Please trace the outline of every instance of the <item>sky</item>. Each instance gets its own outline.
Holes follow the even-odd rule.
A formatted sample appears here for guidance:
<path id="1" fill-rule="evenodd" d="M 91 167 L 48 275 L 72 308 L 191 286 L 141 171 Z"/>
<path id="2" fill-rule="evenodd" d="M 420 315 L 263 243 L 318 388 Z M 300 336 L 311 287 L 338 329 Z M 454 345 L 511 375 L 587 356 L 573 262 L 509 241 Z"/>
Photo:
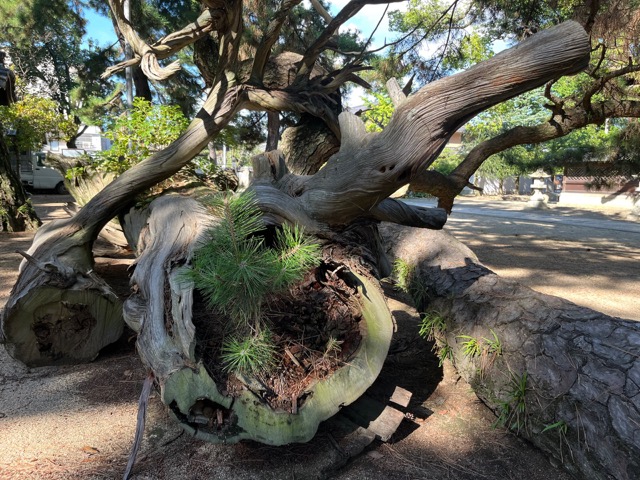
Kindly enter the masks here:
<path id="1" fill-rule="evenodd" d="M 341 31 L 358 29 L 361 33 L 363 39 L 367 39 L 382 16 L 382 21 L 376 31 L 372 40 L 371 48 L 378 48 L 393 37 L 389 31 L 388 12 L 395 10 L 406 10 L 407 0 L 390 4 L 386 15 L 387 4 L 373 5 L 366 5 L 348 22 L 342 27 Z M 93 10 L 87 10 L 87 34 L 84 40 L 91 38 L 102 46 L 111 45 L 117 40 L 110 19 Z M 363 88 L 355 87 L 346 102 L 348 106 L 362 105 Z M 330 5 L 330 13 L 335 16 L 350 0 L 331 0 Z M 304 5 L 309 6 L 308 0 L 304 0 Z"/>
<path id="2" fill-rule="evenodd" d="M 388 4 L 366 5 L 342 27 L 341 31 L 358 29 L 361 33 L 361 37 L 366 41 L 380 20 L 380 24 L 373 35 L 371 46 L 368 49 L 375 49 L 381 47 L 387 42 L 391 41 L 393 37 L 389 30 L 389 18 L 388 13 L 397 10 L 406 10 L 408 2 L 405 1 Z M 363 97 L 367 91 L 359 86 L 354 86 L 347 97 L 343 101 L 344 107 L 358 107 L 364 104 Z M 330 2 L 330 13 L 335 16 L 350 0 L 334 0 Z"/>
<path id="3" fill-rule="evenodd" d="M 95 11 L 87 8 L 86 13 L 87 22 L 85 39 L 90 38 L 96 41 L 99 45 L 103 46 L 110 45 L 117 40 L 111 20 Z"/>
<path id="4" fill-rule="evenodd" d="M 391 40 L 392 36 L 389 31 L 389 22 L 388 13 L 397 10 L 405 11 L 409 2 L 403 1 L 389 4 L 369 5 L 364 6 L 352 19 L 343 26 L 343 29 L 351 30 L 356 29 L 360 31 L 364 39 L 367 39 L 382 17 L 382 21 L 379 26 L 374 35 L 372 43 L 373 49 L 384 45 L 385 40 Z M 335 15 L 347 4 L 349 0 L 331 0 L 330 14 Z M 385 15 L 385 9 L 387 9 L 387 13 Z"/>
<path id="5" fill-rule="evenodd" d="M 364 39 L 368 37 L 381 17 L 384 16 L 383 20 L 375 34 L 373 40 L 373 48 L 383 45 L 386 38 L 390 38 L 389 30 L 388 15 L 384 15 L 385 10 L 388 4 L 382 4 L 378 5 L 367 5 L 363 7 L 361 11 L 342 27 L 346 30 L 357 29 L 362 32 Z M 91 38 L 97 41 L 101 45 L 114 43 L 116 39 L 112 24 L 110 19 L 101 15 L 93 10 L 87 10 L 87 38 Z M 335 16 L 350 0 L 334 0 L 330 2 L 330 13 Z M 407 1 L 389 4 L 389 11 L 396 10 L 402 10 L 406 9 Z M 303 1 L 308 5 L 308 0 Z"/>

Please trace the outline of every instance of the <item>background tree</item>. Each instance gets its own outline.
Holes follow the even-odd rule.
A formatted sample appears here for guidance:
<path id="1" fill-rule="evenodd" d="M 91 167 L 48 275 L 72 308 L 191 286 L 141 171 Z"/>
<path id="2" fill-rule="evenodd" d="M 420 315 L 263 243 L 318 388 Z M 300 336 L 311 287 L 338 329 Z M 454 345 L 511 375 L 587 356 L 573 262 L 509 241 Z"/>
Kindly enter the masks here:
<path id="1" fill-rule="evenodd" d="M 97 120 L 110 100 L 116 86 L 110 81 L 102 81 L 99 76 L 113 59 L 114 52 L 111 47 L 100 47 L 90 40 L 84 43 L 83 39 L 86 34 L 85 3 L 73 0 L 57 0 L 52 2 L 43 0 L 31 0 L 26 2 L 18 1 L 3 2 L 0 6 L 0 45 L 9 52 L 15 71 L 23 83 L 21 95 L 29 93 L 55 100 L 61 114 L 73 119 L 77 126 L 75 135 L 68 138 L 68 147 L 74 148 L 76 138 L 83 133 L 82 124 L 89 125 Z"/>
<path id="2" fill-rule="evenodd" d="M 23 187 L 19 179 L 20 159 L 23 152 L 29 155 L 33 151 L 38 150 L 46 140 L 46 136 L 50 134 L 60 138 L 64 138 L 75 135 L 76 127 L 74 123 L 66 118 L 59 112 L 58 105 L 53 101 L 49 99 L 27 95 L 22 99 L 7 106 L 0 106 L 0 154 L 2 158 L 2 166 L 0 170 L 2 177 L 2 187 L 3 207 L 0 211 L 2 227 L 3 231 L 17 231 L 28 230 L 39 226 L 39 221 L 26 197 Z"/>
<path id="3" fill-rule="evenodd" d="M 434 3 L 412 2 L 407 13 L 394 13 L 392 25 L 405 34 L 390 52 L 388 63 L 398 70 L 416 64 L 421 72 L 414 72 L 420 82 L 435 78 L 476 59 L 488 56 L 495 41 L 511 42 L 517 38 L 527 37 L 539 29 L 569 18 L 580 20 L 594 40 L 590 68 L 570 80 L 553 81 L 545 86 L 534 110 L 525 113 L 533 113 L 538 122 L 518 122 L 508 127 L 503 123 L 491 138 L 485 138 L 472 148 L 458 166 L 446 176 L 433 172 L 423 172 L 422 177 L 414 180 L 411 188 L 438 196 L 440 206 L 450 211 L 455 197 L 468 184 L 471 177 L 490 156 L 517 146 L 536 144 L 550 141 L 591 125 L 602 125 L 609 119 L 639 117 L 640 110 L 634 93 L 639 60 L 634 47 L 638 34 L 638 9 L 632 2 L 621 1 L 576 3 L 572 2 L 492 2 L 476 1 L 463 8 L 458 2 Z M 434 54 L 424 58 L 420 46 L 438 40 L 442 42 Z M 540 163 L 546 163 L 539 154 L 543 150 L 536 150 Z M 485 134 L 493 129 L 486 123 Z M 529 146 L 519 152 L 533 151 Z M 515 102 L 528 102 L 526 98 Z"/>
<path id="4" fill-rule="evenodd" d="M 39 221 L 27 198 L 26 193 L 17 174 L 13 169 L 9 151 L 5 139 L 6 128 L 0 120 L 0 198 L 2 207 L 0 211 L 0 223 L 3 231 L 21 231 L 35 228 L 39 225 Z M 15 75 L 9 68 L 5 67 L 5 53 L 0 51 L 0 108 L 9 107 L 16 99 L 15 84 L 16 80 Z"/>
<path id="5" fill-rule="evenodd" d="M 18 1 L 6 1 L 0 7 L 0 32 L 3 45 L 9 52 L 17 74 L 31 88 L 37 88 L 59 104 L 62 113 L 71 114 L 72 109 L 70 92 L 77 85 L 72 73 L 82 67 L 82 38 L 85 32 L 85 21 L 82 17 L 80 2 L 31 0 L 26 2 Z"/>
<path id="6" fill-rule="evenodd" d="M 22 152 L 36 150 L 46 143 L 47 137 L 65 139 L 76 134 L 76 127 L 74 122 L 60 113 L 58 104 L 50 99 L 31 95 L 28 95 L 7 107 L 0 107 L 0 117 L 4 127 L 16 132 L 9 142 L 17 156 Z"/>

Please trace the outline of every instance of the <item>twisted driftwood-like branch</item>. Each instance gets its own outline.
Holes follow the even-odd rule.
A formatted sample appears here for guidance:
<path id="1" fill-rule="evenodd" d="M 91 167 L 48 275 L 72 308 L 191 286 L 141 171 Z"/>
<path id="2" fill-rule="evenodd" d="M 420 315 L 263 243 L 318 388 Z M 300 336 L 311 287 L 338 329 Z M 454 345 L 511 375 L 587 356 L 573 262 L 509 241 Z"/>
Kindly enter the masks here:
<path id="1" fill-rule="evenodd" d="M 400 209 L 386 198 L 426 168 L 436 157 L 454 131 L 463 123 L 482 110 L 560 75 L 578 71 L 587 65 L 589 54 L 589 43 L 586 34 L 577 23 L 568 22 L 537 35 L 466 72 L 432 83 L 404 101 L 385 130 L 378 134 L 367 134 L 359 119 L 349 114 L 340 115 L 341 148 L 320 171 L 311 176 L 296 176 L 286 173 L 258 183 L 258 199 L 277 221 L 295 221 L 315 232 L 328 237 L 359 218 L 387 219 L 395 214 L 395 221 L 412 225 L 433 226 L 440 213 L 426 215 L 418 209 Z M 49 223 L 37 236 L 29 253 L 37 262 L 57 264 L 59 271 L 76 272 L 65 276 L 64 285 L 80 278 L 92 269 L 91 247 L 100 229 L 112 218 L 126 210 L 137 194 L 174 174 L 204 148 L 213 136 L 227 125 L 238 110 L 258 103 L 289 106 L 303 96 L 300 92 L 295 100 L 284 90 L 263 91 L 253 86 L 238 84 L 229 70 L 222 70 L 201 110 L 185 132 L 168 147 L 128 170 L 98 194 L 71 219 Z M 55 280 L 30 263 L 25 263 L 2 317 L 2 328 L 6 335 L 12 323 L 26 321 L 19 314 L 19 300 Z M 240 9 L 227 13 L 226 30 L 221 36 L 221 62 L 231 68 L 236 64 L 241 26 Z M 323 110 L 323 102 L 310 91 L 301 110 L 314 113 Z"/>
<path id="2" fill-rule="evenodd" d="M 221 26 L 223 19 L 220 11 L 213 12 L 209 9 L 205 9 L 197 20 L 183 28 L 164 37 L 151 45 L 142 40 L 135 30 L 125 18 L 123 8 L 123 2 L 119 0 L 110 0 L 109 3 L 118 27 L 127 41 L 131 46 L 135 54 L 134 58 L 122 62 L 109 68 L 102 74 L 102 78 L 107 78 L 129 67 L 140 64 L 143 71 L 147 77 L 153 80 L 164 80 L 177 72 L 180 68 L 179 62 L 175 62 L 164 68 L 159 65 L 158 61 L 170 57 Z"/>
<path id="3" fill-rule="evenodd" d="M 444 176 L 432 171 L 424 171 L 412 179 L 411 190 L 420 192 L 429 193 L 439 198 L 438 206 L 450 212 L 453 206 L 455 198 L 465 187 L 479 189 L 469 183 L 469 179 L 483 163 L 488 158 L 492 155 L 518 145 L 542 143 L 557 138 L 565 136 L 576 130 L 591 124 L 603 124 L 607 118 L 640 118 L 640 102 L 632 100 L 592 102 L 588 110 L 581 103 L 571 108 L 566 108 L 547 121 L 537 125 L 515 127 L 477 145 L 469 151 L 464 160 L 448 175 Z"/>
<path id="4" fill-rule="evenodd" d="M 367 134 L 354 117 L 344 113 L 340 116 L 342 143 L 340 151 L 330 159 L 322 170 L 310 178 L 296 193 L 297 199 L 314 218 L 325 219 L 329 224 L 346 223 L 372 209 L 378 203 L 409 182 L 427 168 L 437 157 L 451 135 L 470 118 L 489 106 L 536 87 L 559 75 L 578 72 L 587 66 L 589 57 L 588 37 L 580 25 L 574 22 L 568 22 L 533 36 L 512 49 L 506 50 L 466 71 L 431 83 L 403 102 L 394 114 L 388 126 L 379 134 Z"/>

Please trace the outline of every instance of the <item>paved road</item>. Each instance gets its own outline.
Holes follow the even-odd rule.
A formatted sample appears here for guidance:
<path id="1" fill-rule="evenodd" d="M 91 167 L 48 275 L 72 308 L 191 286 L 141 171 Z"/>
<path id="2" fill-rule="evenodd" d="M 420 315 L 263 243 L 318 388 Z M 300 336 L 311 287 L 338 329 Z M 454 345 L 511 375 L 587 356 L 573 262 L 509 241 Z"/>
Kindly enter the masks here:
<path id="1" fill-rule="evenodd" d="M 614 316 L 640 320 L 640 222 L 622 220 L 622 215 L 612 216 L 612 212 L 607 213 L 577 208 L 554 206 L 546 211 L 528 210 L 525 203 L 463 200 L 455 206 L 446 228 L 473 249 L 483 263 L 501 275 L 518 281 L 538 291 L 566 298 L 574 302 Z M 422 205 L 434 205 L 433 201 L 411 198 L 407 203 Z"/>
<path id="2" fill-rule="evenodd" d="M 551 206 L 549 210 L 526 209 L 524 202 L 483 202 L 468 200 L 457 201 L 449 221 L 454 222 L 464 217 L 481 215 L 502 218 L 525 220 L 529 222 L 557 224 L 582 227 L 586 229 L 598 229 L 633 233 L 640 234 L 640 222 L 616 219 L 604 213 L 569 207 L 563 207 Z M 436 206 L 436 201 L 428 199 L 403 199 L 405 203 L 416 205 Z"/>

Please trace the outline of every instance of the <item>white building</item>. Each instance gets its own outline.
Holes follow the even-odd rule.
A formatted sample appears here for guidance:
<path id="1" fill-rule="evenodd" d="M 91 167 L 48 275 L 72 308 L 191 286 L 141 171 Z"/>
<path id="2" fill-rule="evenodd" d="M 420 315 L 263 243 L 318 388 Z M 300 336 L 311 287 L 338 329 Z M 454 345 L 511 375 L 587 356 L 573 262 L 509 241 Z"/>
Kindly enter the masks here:
<path id="1" fill-rule="evenodd" d="M 88 152 L 94 152 L 108 150 L 112 144 L 111 140 L 103 136 L 99 126 L 89 126 L 87 127 L 80 127 L 84 129 L 83 133 L 76 139 L 76 146 L 78 150 L 84 150 Z M 64 151 L 68 149 L 66 142 L 58 139 L 48 138 L 48 142 L 46 146 L 43 146 L 43 151 L 49 151 L 60 154 L 65 154 Z"/>

